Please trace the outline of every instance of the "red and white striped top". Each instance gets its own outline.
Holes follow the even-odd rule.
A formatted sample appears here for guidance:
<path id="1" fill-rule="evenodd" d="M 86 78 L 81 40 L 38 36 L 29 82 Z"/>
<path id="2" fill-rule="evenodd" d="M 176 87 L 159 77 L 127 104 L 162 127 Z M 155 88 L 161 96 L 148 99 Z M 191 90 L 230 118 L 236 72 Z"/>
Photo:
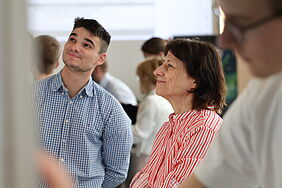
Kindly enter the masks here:
<path id="1" fill-rule="evenodd" d="M 163 124 L 156 137 L 150 157 L 144 168 L 137 173 L 133 179 L 130 186 L 132 188 L 165 188 L 178 187 L 184 180 L 190 176 L 197 165 L 202 161 L 206 154 L 210 145 L 222 124 L 223 122 L 220 116 L 213 111 L 209 110 L 203 110 L 199 111 L 194 110 L 177 115 L 173 114 L 169 115 L 169 121 Z"/>

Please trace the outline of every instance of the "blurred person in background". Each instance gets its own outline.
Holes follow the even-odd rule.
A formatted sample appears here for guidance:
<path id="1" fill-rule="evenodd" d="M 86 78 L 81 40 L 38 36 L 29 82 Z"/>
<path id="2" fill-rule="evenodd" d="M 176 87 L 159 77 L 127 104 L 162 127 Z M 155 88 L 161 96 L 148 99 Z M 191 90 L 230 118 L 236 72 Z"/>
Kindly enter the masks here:
<path id="1" fill-rule="evenodd" d="M 111 74 L 108 71 L 108 62 L 106 61 L 105 63 L 96 67 L 93 72 L 92 75 L 93 80 L 95 81 L 105 89 L 111 94 L 120 102 L 127 114 L 130 118 L 133 125 L 136 121 L 136 116 L 138 107 L 137 106 L 137 102 L 136 98 L 134 94 L 128 85 L 121 80 L 115 77 Z"/>
<path id="2" fill-rule="evenodd" d="M 44 79 L 52 75 L 53 74 L 53 70 L 59 66 L 59 59 L 61 51 L 60 43 L 57 40 L 57 39 L 51 36 L 47 35 L 41 35 L 32 39 L 31 48 L 32 60 L 31 58 L 32 64 L 32 68 L 33 80 L 39 80 Z"/>
<path id="3" fill-rule="evenodd" d="M 163 57 L 164 55 L 165 50 L 166 42 L 164 39 L 157 37 L 152 37 L 144 42 L 141 47 L 141 50 L 143 54 L 144 58 L 146 58 L 152 56 L 159 56 Z"/>

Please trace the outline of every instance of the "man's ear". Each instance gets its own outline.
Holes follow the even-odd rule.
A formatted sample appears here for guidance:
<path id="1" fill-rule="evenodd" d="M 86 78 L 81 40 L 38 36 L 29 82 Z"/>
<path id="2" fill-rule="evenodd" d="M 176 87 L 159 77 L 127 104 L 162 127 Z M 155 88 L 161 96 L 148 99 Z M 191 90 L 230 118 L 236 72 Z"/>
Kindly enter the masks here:
<path id="1" fill-rule="evenodd" d="M 101 53 L 99 56 L 99 58 L 97 62 L 97 65 L 101 65 L 106 61 L 107 57 L 107 53 Z"/>

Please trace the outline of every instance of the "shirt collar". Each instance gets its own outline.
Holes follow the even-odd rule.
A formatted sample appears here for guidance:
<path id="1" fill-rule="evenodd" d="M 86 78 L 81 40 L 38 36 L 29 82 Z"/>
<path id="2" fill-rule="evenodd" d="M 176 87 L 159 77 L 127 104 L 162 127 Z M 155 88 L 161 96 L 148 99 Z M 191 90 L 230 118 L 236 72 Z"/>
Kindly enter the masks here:
<path id="1" fill-rule="evenodd" d="M 61 72 L 60 72 L 56 74 L 53 79 L 52 82 L 51 86 L 52 90 L 53 91 L 57 91 L 61 93 L 61 92 L 66 91 L 67 91 L 67 90 L 64 85 L 62 79 Z M 94 82 L 91 77 L 88 82 L 84 88 L 83 87 L 79 93 L 88 95 L 89 96 L 93 97 L 94 95 Z"/>
<path id="2" fill-rule="evenodd" d="M 191 117 L 197 113 L 198 112 L 200 111 L 193 109 L 187 112 L 185 112 L 178 114 L 173 113 L 169 115 L 169 120 L 172 121 L 178 120 L 181 121 Z"/>
<path id="3" fill-rule="evenodd" d="M 93 80 L 91 79 L 93 78 L 90 78 L 86 86 L 84 87 L 85 93 L 89 96 L 93 97 L 94 95 L 94 84 L 95 84 Z"/>
<path id="4" fill-rule="evenodd" d="M 61 74 L 61 72 L 57 73 L 54 77 L 52 81 L 51 87 L 52 91 L 58 91 L 60 92 L 67 91 L 63 84 Z"/>

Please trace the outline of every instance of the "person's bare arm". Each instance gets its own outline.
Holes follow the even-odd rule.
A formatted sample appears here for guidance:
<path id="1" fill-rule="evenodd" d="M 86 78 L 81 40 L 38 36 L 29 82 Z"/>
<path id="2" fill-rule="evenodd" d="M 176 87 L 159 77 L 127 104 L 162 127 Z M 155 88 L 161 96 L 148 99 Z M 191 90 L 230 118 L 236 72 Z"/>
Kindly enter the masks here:
<path id="1" fill-rule="evenodd" d="M 46 182 L 48 184 L 53 188 L 73 188 L 74 186 L 71 178 L 69 174 L 65 171 L 62 168 L 55 160 L 55 159 L 45 153 L 39 152 L 37 155 L 37 165 L 39 172 L 42 177 Z"/>
<path id="2" fill-rule="evenodd" d="M 202 184 L 197 178 L 195 174 L 193 173 L 192 175 L 181 184 L 179 188 L 208 188 Z"/>

